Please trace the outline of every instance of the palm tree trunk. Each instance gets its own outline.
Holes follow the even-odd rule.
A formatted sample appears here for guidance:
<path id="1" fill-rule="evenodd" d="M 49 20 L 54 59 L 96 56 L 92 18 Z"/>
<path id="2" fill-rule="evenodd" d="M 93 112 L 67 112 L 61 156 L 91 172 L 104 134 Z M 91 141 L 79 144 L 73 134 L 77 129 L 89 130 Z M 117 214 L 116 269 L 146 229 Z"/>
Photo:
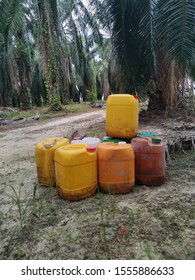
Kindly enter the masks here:
<path id="1" fill-rule="evenodd" d="M 178 107 L 179 103 L 180 105 L 179 87 L 183 82 L 185 76 L 185 72 L 184 67 L 179 64 L 173 59 L 169 57 L 166 53 L 161 50 L 158 54 L 158 60 L 157 73 L 155 78 L 150 79 L 147 91 L 149 95 L 149 102 L 148 109 L 150 110 L 159 109 L 163 109 L 170 110 Z"/>
<path id="2" fill-rule="evenodd" d="M 30 89 L 31 85 L 30 84 L 30 70 L 27 59 L 27 55 L 25 46 L 23 42 L 23 36 L 22 32 L 17 32 L 17 60 L 17 64 L 19 76 L 20 88 L 19 99 L 20 97 L 20 107 L 25 110 L 29 109 L 31 104 L 31 100 Z"/>
<path id="3" fill-rule="evenodd" d="M 104 72 L 103 81 L 103 99 L 106 100 L 107 100 L 108 97 L 110 93 L 110 88 L 108 80 L 108 76 L 107 71 L 105 74 Z"/>

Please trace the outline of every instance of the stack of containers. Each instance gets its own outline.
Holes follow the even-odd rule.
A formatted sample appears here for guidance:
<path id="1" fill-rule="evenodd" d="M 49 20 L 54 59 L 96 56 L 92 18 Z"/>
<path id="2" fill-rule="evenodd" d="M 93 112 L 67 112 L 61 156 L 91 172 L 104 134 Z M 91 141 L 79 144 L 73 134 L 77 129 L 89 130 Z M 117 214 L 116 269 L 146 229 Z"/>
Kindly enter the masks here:
<path id="1" fill-rule="evenodd" d="M 127 139 L 133 138 L 137 134 L 138 130 L 138 98 L 134 96 L 127 94 L 117 94 L 115 95 L 110 95 L 107 100 L 106 113 L 106 135 L 108 136 L 103 138 L 103 143 L 99 144 L 97 149 L 98 157 L 98 175 L 99 185 L 100 189 L 104 192 L 113 194 L 116 193 L 127 193 L 131 191 L 135 183 L 135 175 L 134 152 L 131 144 L 126 143 Z"/>
<path id="2" fill-rule="evenodd" d="M 117 142 L 116 138 L 121 138 L 130 140 L 134 152 L 135 162 L 135 182 L 140 185 L 144 185 L 153 186 L 162 185 L 165 181 L 165 168 L 166 164 L 165 159 L 165 146 L 161 139 L 155 138 L 145 138 L 138 134 L 138 119 L 139 111 L 138 97 L 126 94 L 118 94 L 114 95 L 111 95 L 108 97 L 106 110 L 106 132 L 107 136 L 112 137 L 110 141 Z M 134 137 L 138 135 L 140 137 Z M 106 139 L 102 141 L 108 141 Z"/>
<path id="3" fill-rule="evenodd" d="M 71 200 L 80 200 L 92 196 L 96 191 L 99 183 L 100 190 L 106 193 L 117 194 L 127 193 L 131 191 L 135 184 L 156 186 L 163 184 L 165 180 L 165 147 L 163 142 L 159 139 L 155 139 L 140 137 L 135 137 L 138 132 L 138 125 L 139 105 L 137 96 L 133 96 L 128 94 L 117 94 L 108 96 L 106 111 L 106 131 L 107 137 L 104 137 L 102 144 L 99 138 L 91 137 L 86 137 L 81 140 L 73 140 L 70 145 L 68 138 L 49 138 L 42 141 L 36 145 L 36 159 L 38 179 L 40 184 L 47 185 L 51 185 L 56 184 L 59 193 L 64 199 Z M 130 144 L 122 140 L 127 140 Z"/>

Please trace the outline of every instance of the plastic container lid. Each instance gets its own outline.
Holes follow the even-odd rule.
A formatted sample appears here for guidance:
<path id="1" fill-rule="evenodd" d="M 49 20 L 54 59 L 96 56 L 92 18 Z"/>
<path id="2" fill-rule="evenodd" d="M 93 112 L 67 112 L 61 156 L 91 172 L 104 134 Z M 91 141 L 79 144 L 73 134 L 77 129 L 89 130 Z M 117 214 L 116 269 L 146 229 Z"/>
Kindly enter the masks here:
<path id="1" fill-rule="evenodd" d="M 112 142 L 117 143 L 123 141 L 123 140 L 119 138 L 115 138 L 109 137 L 108 138 L 104 138 L 103 137 L 102 142 Z M 107 136 L 106 135 L 106 137 L 107 137 Z"/>
<path id="2" fill-rule="evenodd" d="M 50 142 L 46 142 L 45 144 L 44 142 L 44 147 L 47 148 L 53 147 L 54 145 L 54 143 Z"/>
<path id="3" fill-rule="evenodd" d="M 104 140 L 110 139 L 110 137 L 109 136 L 105 136 L 101 139 Z"/>
<path id="4" fill-rule="evenodd" d="M 157 138 L 152 138 L 152 142 L 157 144 L 161 143 L 161 139 Z"/>
<path id="5" fill-rule="evenodd" d="M 96 148 L 91 146 L 90 146 L 86 148 L 86 151 L 89 152 L 95 152 L 96 150 Z"/>
<path id="6" fill-rule="evenodd" d="M 155 136 L 157 135 L 153 132 L 141 132 L 137 134 L 136 137 L 148 137 Z"/>

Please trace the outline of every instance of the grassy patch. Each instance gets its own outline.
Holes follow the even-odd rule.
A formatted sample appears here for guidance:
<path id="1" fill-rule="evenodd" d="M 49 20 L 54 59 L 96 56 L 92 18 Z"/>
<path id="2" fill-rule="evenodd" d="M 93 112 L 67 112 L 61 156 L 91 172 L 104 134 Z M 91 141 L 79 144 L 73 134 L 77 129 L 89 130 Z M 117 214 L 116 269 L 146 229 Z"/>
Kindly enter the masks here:
<path id="1" fill-rule="evenodd" d="M 87 102 L 85 103 L 80 103 L 82 104 L 77 103 L 73 103 L 66 105 L 62 106 L 62 110 L 60 111 L 54 112 L 50 111 L 48 106 L 38 107 L 33 107 L 32 109 L 23 111 L 24 110 L 7 111 L 5 111 L 4 115 L 4 119 L 8 119 L 13 120 L 22 118 L 26 118 L 31 117 L 36 115 L 37 111 L 38 111 L 40 115 L 40 119 L 43 120 L 52 118 L 56 117 L 60 117 L 68 114 L 75 113 L 80 113 L 87 112 L 91 110 L 92 110 L 91 105 Z"/>
<path id="2" fill-rule="evenodd" d="M 174 154 L 170 157 L 172 158 L 171 160 L 171 164 L 170 162 L 169 167 L 170 165 L 172 169 L 177 168 L 180 167 L 178 168 L 184 167 L 182 168 L 191 167 L 195 167 L 195 152 L 185 152 L 187 153 L 178 154 Z"/>

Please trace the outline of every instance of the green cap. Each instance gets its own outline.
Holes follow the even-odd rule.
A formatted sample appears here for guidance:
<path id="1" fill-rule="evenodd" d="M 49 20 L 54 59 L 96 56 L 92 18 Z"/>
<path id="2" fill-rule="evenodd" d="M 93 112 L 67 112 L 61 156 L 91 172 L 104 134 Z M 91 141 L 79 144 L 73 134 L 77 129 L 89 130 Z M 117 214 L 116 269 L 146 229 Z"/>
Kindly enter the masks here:
<path id="1" fill-rule="evenodd" d="M 152 138 L 152 142 L 157 144 L 161 143 L 161 139 L 157 138 Z"/>
<path id="2" fill-rule="evenodd" d="M 148 137 L 155 136 L 157 135 L 153 132 L 144 132 L 146 133 L 141 132 L 137 134 L 136 137 Z"/>

